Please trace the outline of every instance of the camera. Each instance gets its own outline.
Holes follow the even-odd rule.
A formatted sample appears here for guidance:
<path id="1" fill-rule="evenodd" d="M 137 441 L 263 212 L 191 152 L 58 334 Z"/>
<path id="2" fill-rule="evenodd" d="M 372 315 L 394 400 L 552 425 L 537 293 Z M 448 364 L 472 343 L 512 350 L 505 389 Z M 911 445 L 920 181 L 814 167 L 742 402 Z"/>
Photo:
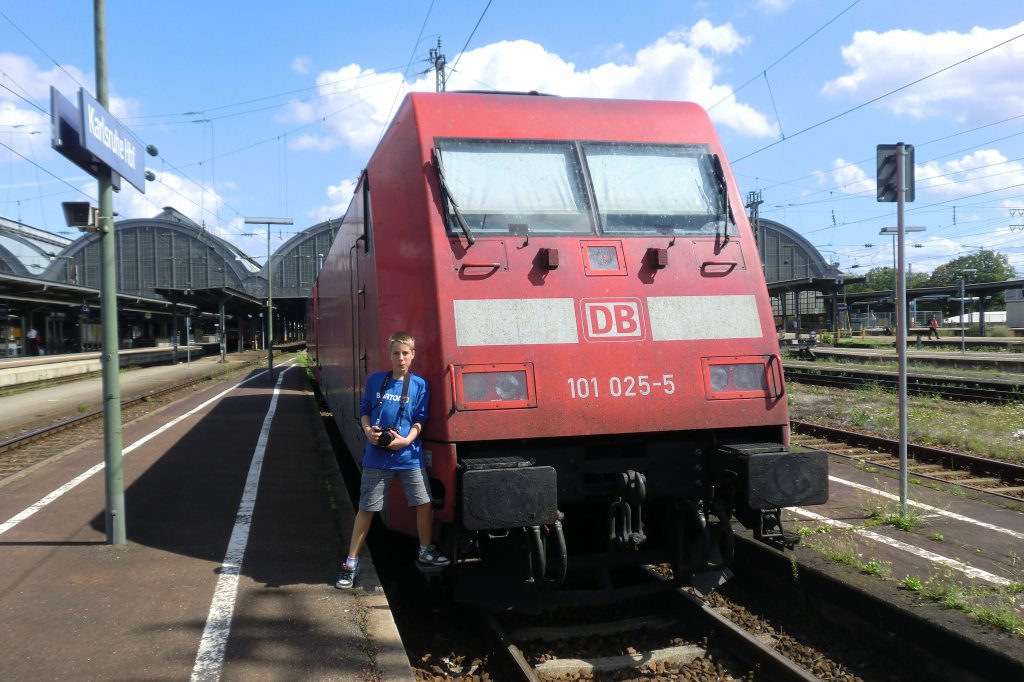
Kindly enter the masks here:
<path id="1" fill-rule="evenodd" d="M 384 448 L 388 447 L 398 435 L 397 431 L 393 427 L 389 427 L 382 430 L 378 437 L 377 447 Z"/>

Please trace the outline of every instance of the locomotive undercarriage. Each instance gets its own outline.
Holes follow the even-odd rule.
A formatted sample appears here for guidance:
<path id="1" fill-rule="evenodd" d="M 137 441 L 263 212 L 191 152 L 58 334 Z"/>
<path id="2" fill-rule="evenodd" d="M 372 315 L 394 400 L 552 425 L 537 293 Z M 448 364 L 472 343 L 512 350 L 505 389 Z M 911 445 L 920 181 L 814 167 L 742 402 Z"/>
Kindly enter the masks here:
<path id="1" fill-rule="evenodd" d="M 460 523 L 448 539 L 462 578 L 472 577 L 462 586 L 473 599 L 479 599 L 487 584 L 504 600 L 536 599 L 538 591 L 561 588 L 586 573 L 603 590 L 611 584 L 610 574 L 618 567 L 670 563 L 677 583 L 708 592 L 729 578 L 734 545 L 732 517 L 754 532 L 755 538 L 783 547 L 793 547 L 799 537 L 781 527 L 781 506 L 819 503 L 827 499 L 827 460 L 821 451 L 794 453 L 771 439 L 770 430 L 751 430 L 741 442 L 719 443 L 714 432 L 651 435 L 645 439 L 632 436 L 589 441 L 527 441 L 460 445 Z"/>

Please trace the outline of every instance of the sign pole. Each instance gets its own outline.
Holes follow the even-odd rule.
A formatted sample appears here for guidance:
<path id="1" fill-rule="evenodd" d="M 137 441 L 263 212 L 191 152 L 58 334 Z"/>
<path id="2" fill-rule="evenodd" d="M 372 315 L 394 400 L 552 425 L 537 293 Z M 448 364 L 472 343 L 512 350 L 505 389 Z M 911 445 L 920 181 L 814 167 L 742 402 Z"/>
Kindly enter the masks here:
<path id="1" fill-rule="evenodd" d="M 119 348 L 116 287 L 116 240 L 113 221 L 113 195 L 112 170 L 107 166 L 100 166 L 97 173 L 99 208 L 99 227 L 101 254 L 101 292 L 102 380 L 104 417 L 104 450 L 106 507 L 105 514 L 107 544 L 117 545 L 126 543 L 126 526 L 124 498 L 121 408 L 121 400 L 119 380 Z M 96 79 L 97 101 L 105 108 L 109 105 L 105 36 L 105 0 L 94 0 Z"/>
<path id="2" fill-rule="evenodd" d="M 896 153 L 897 197 L 897 243 L 898 259 L 897 282 L 897 348 L 899 376 L 898 380 L 899 394 L 899 456 L 900 478 L 900 515 L 905 517 L 907 513 L 908 485 L 908 446 L 907 442 L 908 428 L 907 383 L 907 310 L 905 273 L 904 268 L 905 254 L 904 208 L 906 184 L 904 174 L 906 148 L 902 142 L 897 144 Z"/>

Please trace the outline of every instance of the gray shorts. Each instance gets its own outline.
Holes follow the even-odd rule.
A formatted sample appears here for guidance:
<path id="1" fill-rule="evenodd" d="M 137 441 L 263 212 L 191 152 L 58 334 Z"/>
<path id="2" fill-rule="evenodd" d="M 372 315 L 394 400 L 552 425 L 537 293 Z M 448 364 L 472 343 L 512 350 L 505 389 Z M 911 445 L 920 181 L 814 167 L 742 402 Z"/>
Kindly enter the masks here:
<path id="1" fill-rule="evenodd" d="M 426 468 L 399 470 L 390 470 L 370 468 L 364 468 L 362 472 L 360 491 L 359 510 L 378 512 L 382 509 L 388 485 L 393 477 L 397 475 L 406 497 L 409 507 L 415 507 L 431 502 L 429 491 Z"/>

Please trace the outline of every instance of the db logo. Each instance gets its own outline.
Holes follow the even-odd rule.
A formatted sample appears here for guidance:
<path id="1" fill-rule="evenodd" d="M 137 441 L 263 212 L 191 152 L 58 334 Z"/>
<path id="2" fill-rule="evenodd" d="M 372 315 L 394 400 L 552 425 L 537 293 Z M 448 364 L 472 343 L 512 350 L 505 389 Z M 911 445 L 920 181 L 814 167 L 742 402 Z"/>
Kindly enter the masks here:
<path id="1" fill-rule="evenodd" d="M 640 299 L 585 299 L 580 302 L 586 340 L 591 341 L 624 341 L 643 340 L 646 335 Z"/>

